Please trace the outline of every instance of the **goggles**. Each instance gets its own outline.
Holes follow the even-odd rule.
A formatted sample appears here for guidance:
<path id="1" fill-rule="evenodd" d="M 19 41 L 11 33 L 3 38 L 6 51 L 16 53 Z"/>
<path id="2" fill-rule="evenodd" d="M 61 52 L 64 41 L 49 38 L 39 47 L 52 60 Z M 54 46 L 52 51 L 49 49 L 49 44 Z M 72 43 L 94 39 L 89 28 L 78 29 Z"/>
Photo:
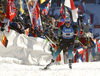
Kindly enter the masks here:
<path id="1" fill-rule="evenodd" d="M 71 23 L 69 22 L 64 22 L 67 23 Z"/>

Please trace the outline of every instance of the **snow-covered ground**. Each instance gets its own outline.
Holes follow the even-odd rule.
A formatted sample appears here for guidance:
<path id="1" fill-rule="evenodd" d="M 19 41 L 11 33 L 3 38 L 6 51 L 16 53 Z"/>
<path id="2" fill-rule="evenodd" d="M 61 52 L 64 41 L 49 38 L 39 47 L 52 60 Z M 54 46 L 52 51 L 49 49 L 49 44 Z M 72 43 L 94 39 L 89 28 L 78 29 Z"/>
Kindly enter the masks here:
<path id="1" fill-rule="evenodd" d="M 14 59 L 6 58 L 2 59 L 4 58 L 0 58 L 0 76 L 100 76 L 100 62 L 90 62 L 84 63 L 86 62 L 80 63 L 73 63 L 73 68 L 71 69 L 68 68 L 68 64 L 59 65 L 55 65 L 51 66 L 49 70 L 44 70 L 40 69 L 42 68 L 46 65 L 41 66 L 43 65 L 39 66 L 31 65 L 23 65 L 17 64 L 13 61 L 15 61 Z M 16 62 L 18 63 L 17 60 Z"/>

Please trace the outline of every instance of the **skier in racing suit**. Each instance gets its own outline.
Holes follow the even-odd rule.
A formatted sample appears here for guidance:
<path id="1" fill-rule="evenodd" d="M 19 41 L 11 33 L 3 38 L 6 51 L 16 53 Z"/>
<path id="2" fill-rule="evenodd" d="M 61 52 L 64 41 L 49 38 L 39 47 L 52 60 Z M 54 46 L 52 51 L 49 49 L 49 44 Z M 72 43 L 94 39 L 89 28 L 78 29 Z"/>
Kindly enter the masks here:
<path id="1" fill-rule="evenodd" d="M 53 58 L 51 61 L 52 62 L 48 64 L 44 69 L 46 69 L 54 62 L 61 51 L 61 50 L 65 50 L 64 49 L 66 50 L 68 47 L 68 52 L 69 64 L 69 68 L 72 69 L 72 63 L 73 53 L 72 55 L 74 41 L 75 37 L 76 29 L 77 31 L 77 26 L 75 25 L 71 25 L 71 21 L 69 17 L 68 16 L 65 20 L 65 24 L 61 26 L 62 34 L 61 33 L 60 43 L 59 43 L 57 51 L 54 53 Z"/>

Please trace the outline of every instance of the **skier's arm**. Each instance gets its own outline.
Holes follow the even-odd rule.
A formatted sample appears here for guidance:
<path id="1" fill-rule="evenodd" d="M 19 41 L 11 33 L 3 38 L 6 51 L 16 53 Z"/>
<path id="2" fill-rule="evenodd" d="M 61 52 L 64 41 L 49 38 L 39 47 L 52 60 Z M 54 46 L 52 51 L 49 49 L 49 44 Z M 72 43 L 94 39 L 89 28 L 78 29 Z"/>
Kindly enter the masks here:
<path id="1" fill-rule="evenodd" d="M 77 38 L 75 39 L 79 39 L 80 33 L 80 27 L 76 24 L 75 24 L 72 26 L 74 30 L 75 35 L 74 33 L 74 36 Z"/>

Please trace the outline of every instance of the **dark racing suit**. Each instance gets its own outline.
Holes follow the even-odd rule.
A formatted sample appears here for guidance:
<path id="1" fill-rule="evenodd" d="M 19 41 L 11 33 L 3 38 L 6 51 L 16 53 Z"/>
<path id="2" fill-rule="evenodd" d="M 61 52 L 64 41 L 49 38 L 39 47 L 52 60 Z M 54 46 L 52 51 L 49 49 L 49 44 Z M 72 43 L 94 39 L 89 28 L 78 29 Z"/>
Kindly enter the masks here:
<path id="1" fill-rule="evenodd" d="M 74 33 L 76 33 L 77 27 L 78 29 L 78 34 L 79 36 L 79 31 L 81 30 L 75 25 L 70 25 L 70 27 L 67 27 L 64 25 L 61 26 L 62 34 L 60 40 L 60 42 L 58 46 L 57 50 L 53 55 L 53 59 L 51 61 L 44 69 L 46 69 L 52 65 L 53 62 L 54 64 L 54 60 L 55 61 L 57 57 L 60 53 L 62 49 L 66 49 L 67 46 L 68 48 L 68 52 L 69 64 L 69 68 L 72 69 L 72 63 L 71 65 L 73 56 L 73 54 L 72 54 L 74 41 L 75 36 L 74 38 Z"/>
<path id="2" fill-rule="evenodd" d="M 62 27 L 61 25 L 62 35 L 60 39 L 59 47 L 53 56 L 53 60 L 56 60 L 57 57 L 61 51 L 62 50 L 66 49 L 67 46 L 68 48 L 68 58 L 72 60 L 73 56 L 72 54 L 74 41 L 75 37 L 74 34 L 76 33 L 77 27 L 76 25 L 70 25 L 70 27 L 66 27 L 64 24 Z"/>

